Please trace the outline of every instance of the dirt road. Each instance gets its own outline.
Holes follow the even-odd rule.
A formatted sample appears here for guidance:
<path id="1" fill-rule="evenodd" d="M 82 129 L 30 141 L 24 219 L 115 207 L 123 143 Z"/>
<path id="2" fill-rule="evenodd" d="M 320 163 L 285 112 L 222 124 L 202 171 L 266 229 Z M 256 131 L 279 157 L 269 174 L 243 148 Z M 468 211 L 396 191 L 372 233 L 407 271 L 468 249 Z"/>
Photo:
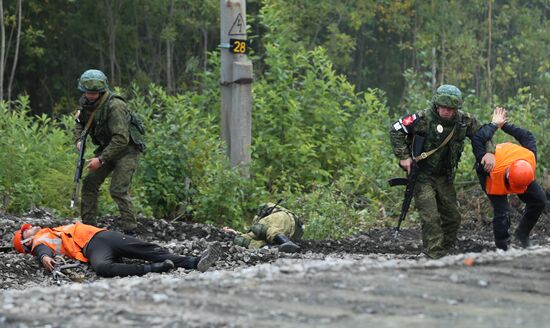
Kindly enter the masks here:
<path id="1" fill-rule="evenodd" d="M 15 327 L 117 327 L 128 326 L 153 327 L 415 327 L 545 327 L 550 321 L 550 247 L 538 247 L 530 250 L 513 250 L 506 252 L 489 252 L 450 256 L 437 261 L 398 255 L 339 255 L 329 256 L 309 254 L 306 259 L 279 259 L 273 263 L 227 270 L 210 271 L 204 274 L 179 272 L 118 279 L 104 279 L 88 284 L 68 284 L 57 287 L 36 287 L 23 290 L 4 290 L 0 299 L 0 326 Z M 462 264 L 466 256 L 475 258 L 476 264 L 470 267 Z"/>

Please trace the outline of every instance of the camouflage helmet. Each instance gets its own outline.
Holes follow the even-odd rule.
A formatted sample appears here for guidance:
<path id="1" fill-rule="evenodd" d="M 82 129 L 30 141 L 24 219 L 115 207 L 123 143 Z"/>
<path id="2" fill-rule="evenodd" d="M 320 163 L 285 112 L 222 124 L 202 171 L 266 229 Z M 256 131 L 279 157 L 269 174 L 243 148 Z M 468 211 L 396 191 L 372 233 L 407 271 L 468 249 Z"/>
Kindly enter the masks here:
<path id="1" fill-rule="evenodd" d="M 104 92 L 108 90 L 108 80 L 106 76 L 102 71 L 94 69 L 90 69 L 85 71 L 81 76 L 78 81 L 78 89 L 83 92 L 90 91 Z"/>
<path id="2" fill-rule="evenodd" d="M 448 84 L 444 84 L 437 88 L 436 93 L 433 98 L 432 101 L 434 105 L 439 106 L 456 109 L 460 109 L 463 101 L 462 98 L 462 94 L 460 90 L 456 86 Z"/>
<path id="3" fill-rule="evenodd" d="M 271 210 L 271 208 L 274 208 L 275 204 L 276 203 L 272 203 L 268 202 L 269 203 L 263 203 L 259 205 L 257 211 L 256 216 L 262 218 L 270 214 Z"/>

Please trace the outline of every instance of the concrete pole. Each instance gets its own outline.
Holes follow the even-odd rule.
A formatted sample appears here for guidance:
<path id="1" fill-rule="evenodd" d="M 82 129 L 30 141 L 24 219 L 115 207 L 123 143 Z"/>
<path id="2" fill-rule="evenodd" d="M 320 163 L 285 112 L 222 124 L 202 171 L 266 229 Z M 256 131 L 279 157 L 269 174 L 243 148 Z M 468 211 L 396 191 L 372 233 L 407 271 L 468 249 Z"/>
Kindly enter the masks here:
<path id="1" fill-rule="evenodd" d="M 248 60 L 246 54 L 231 52 L 230 39 L 246 40 L 246 0 L 220 0 L 221 18 L 220 34 L 221 64 L 221 137 L 226 142 L 228 154 L 232 167 L 239 167 L 242 175 L 248 177 L 251 158 L 251 122 L 252 68 L 252 62 Z"/>

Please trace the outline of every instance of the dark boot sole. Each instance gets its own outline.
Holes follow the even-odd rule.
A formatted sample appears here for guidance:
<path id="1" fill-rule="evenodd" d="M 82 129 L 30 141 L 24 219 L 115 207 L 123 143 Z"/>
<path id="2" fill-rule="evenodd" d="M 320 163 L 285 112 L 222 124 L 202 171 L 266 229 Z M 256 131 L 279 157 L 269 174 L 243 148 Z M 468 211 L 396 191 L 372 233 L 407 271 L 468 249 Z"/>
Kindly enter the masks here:
<path id="1" fill-rule="evenodd" d="M 219 242 L 215 242 L 208 248 L 207 253 L 204 257 L 201 258 L 197 265 L 197 270 L 201 272 L 204 272 L 208 270 L 219 258 L 222 252 L 220 243 Z"/>
<path id="2" fill-rule="evenodd" d="M 300 247 L 298 245 L 289 243 L 286 243 L 279 246 L 279 250 L 280 252 L 289 253 L 295 253 L 300 251 Z"/>

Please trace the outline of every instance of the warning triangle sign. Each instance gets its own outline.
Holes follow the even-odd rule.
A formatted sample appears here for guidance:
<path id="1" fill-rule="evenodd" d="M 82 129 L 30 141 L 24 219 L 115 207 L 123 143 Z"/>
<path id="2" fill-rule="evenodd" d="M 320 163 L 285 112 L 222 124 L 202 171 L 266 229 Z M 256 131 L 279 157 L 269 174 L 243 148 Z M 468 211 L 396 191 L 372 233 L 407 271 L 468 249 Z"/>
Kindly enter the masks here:
<path id="1" fill-rule="evenodd" d="M 228 33 L 229 36 L 246 35 L 246 28 L 243 17 L 242 17 L 241 13 L 239 13 L 236 18 L 231 27 Z"/>

